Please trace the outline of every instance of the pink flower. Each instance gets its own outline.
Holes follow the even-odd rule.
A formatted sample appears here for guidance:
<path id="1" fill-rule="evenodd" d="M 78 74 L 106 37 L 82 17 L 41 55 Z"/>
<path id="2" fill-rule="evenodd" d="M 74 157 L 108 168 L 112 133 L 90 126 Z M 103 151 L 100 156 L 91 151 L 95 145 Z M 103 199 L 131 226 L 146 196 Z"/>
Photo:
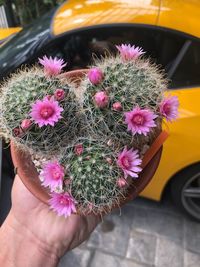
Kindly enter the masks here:
<path id="1" fill-rule="evenodd" d="M 118 166 L 123 170 L 125 178 L 129 175 L 132 177 L 138 177 L 138 173 L 143 169 L 139 167 L 137 167 L 141 164 L 142 160 L 140 158 L 139 160 L 139 155 L 137 150 L 132 150 L 134 149 L 127 150 L 126 146 L 123 151 L 119 154 L 117 162 Z"/>
<path id="2" fill-rule="evenodd" d="M 66 193 L 52 193 L 51 195 L 51 199 L 49 200 L 50 208 L 56 212 L 57 212 L 58 216 L 64 216 L 65 218 L 69 217 L 72 213 L 76 212 L 75 204 L 76 202 L 74 199 L 70 194 L 65 192 Z"/>
<path id="3" fill-rule="evenodd" d="M 39 59 L 39 63 L 44 66 L 44 71 L 47 76 L 55 76 L 61 73 L 62 68 L 66 66 L 66 64 L 64 64 L 64 60 L 62 59 L 58 59 L 57 57 L 53 58 L 52 57 L 48 58 L 49 57 L 45 56 L 41 59 L 40 57 Z"/>
<path id="4" fill-rule="evenodd" d="M 150 128 L 155 127 L 156 127 L 154 120 L 157 116 L 151 111 L 147 109 L 141 109 L 138 107 L 137 107 L 132 110 L 133 111 L 127 112 L 125 114 L 125 121 L 128 125 L 128 130 L 131 131 L 134 136 L 137 132 L 139 134 L 143 134 L 146 136 L 149 131 L 150 131 Z"/>
<path id="5" fill-rule="evenodd" d="M 42 184 L 42 185 L 46 187 L 50 187 L 51 191 L 53 191 L 57 188 L 62 188 L 63 180 L 65 174 L 64 172 L 64 168 L 56 161 L 52 162 L 49 162 L 44 165 L 43 170 L 42 170 L 40 175 L 43 179 L 44 180 Z"/>
<path id="6" fill-rule="evenodd" d="M 91 83 L 95 85 L 99 84 L 103 80 L 103 76 L 104 76 L 102 71 L 98 68 L 94 68 L 90 69 L 88 73 L 88 77 Z"/>
<path id="7" fill-rule="evenodd" d="M 64 99 L 65 95 L 65 91 L 62 89 L 57 89 L 54 93 L 54 95 L 55 99 L 59 101 Z"/>
<path id="8" fill-rule="evenodd" d="M 61 113 L 63 110 L 63 108 L 59 106 L 58 102 L 51 99 L 50 101 L 46 96 L 43 100 L 37 100 L 33 105 L 32 103 L 32 107 L 30 115 L 33 120 L 41 127 L 45 125 L 49 125 L 54 126 L 57 121 L 61 118 Z"/>
<path id="9" fill-rule="evenodd" d="M 82 144 L 78 144 L 76 145 L 75 146 L 74 151 L 77 156 L 78 154 L 78 156 L 82 154 L 84 149 L 83 150 L 83 145 Z"/>
<path id="10" fill-rule="evenodd" d="M 118 179 L 117 182 L 118 187 L 120 187 L 121 188 L 126 186 L 127 185 L 127 181 L 122 177 Z"/>
<path id="11" fill-rule="evenodd" d="M 121 111 L 122 110 L 122 106 L 120 102 L 116 102 L 112 105 L 112 109 L 116 111 Z"/>
<path id="12" fill-rule="evenodd" d="M 30 127 L 32 123 L 33 122 L 29 119 L 24 119 L 21 124 L 22 125 L 20 125 L 23 130 L 27 130 L 29 127 L 30 129 Z"/>
<path id="13" fill-rule="evenodd" d="M 172 96 L 164 98 L 160 105 L 160 110 L 161 114 L 165 117 L 167 121 L 171 121 L 175 120 L 178 116 L 178 113 L 179 101 L 177 96 Z"/>
<path id="14" fill-rule="evenodd" d="M 101 91 L 97 92 L 94 96 L 94 101 L 96 105 L 100 108 L 103 108 L 107 106 L 109 102 L 109 96 L 105 93 L 107 92 Z"/>
<path id="15" fill-rule="evenodd" d="M 142 48 L 134 46 L 135 45 L 131 46 L 130 44 L 126 45 L 127 44 L 123 44 L 115 47 L 119 50 L 119 51 L 123 60 L 126 61 L 134 60 L 138 58 L 140 56 L 145 53 L 142 49 Z"/>

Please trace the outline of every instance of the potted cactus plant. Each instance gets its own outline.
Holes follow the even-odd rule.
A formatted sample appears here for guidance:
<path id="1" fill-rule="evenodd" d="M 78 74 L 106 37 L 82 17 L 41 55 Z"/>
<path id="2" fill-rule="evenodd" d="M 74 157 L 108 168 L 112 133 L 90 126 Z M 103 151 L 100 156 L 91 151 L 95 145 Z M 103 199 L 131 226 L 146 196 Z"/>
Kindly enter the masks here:
<path id="1" fill-rule="evenodd" d="M 118 54 L 95 62 L 88 70 L 80 70 L 60 74 L 65 64 L 63 60 L 44 57 L 38 60 L 43 68 L 37 66 L 21 71 L 13 76 L 3 85 L 0 101 L 0 122 L 1 134 L 11 142 L 11 151 L 14 164 L 21 179 L 32 193 L 50 206 L 58 215 L 68 217 L 73 213 L 86 214 L 90 212 L 99 214 L 108 212 L 114 208 L 120 206 L 129 199 L 137 196 L 150 180 L 155 172 L 159 163 L 163 143 L 167 136 L 166 132 L 162 132 L 162 122 L 163 118 L 169 121 L 176 119 L 178 112 L 178 100 L 176 96 L 165 97 L 164 93 L 167 83 L 162 72 L 158 68 L 143 56 L 144 52 L 141 48 L 129 45 L 117 46 Z"/>

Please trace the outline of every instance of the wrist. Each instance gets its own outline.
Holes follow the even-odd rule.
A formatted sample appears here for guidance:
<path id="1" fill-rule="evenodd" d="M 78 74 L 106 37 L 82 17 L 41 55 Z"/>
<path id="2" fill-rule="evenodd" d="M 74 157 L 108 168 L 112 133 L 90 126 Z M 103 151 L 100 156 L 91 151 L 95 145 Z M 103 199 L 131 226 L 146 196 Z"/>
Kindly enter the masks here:
<path id="1" fill-rule="evenodd" d="M 18 222 L 12 213 L 12 210 L 11 210 L 6 220 L 0 229 L 0 263 L 4 264 L 5 267 L 9 266 L 10 267 L 14 266 L 17 267 L 25 266 L 29 267 L 39 267 L 46 266 L 50 267 L 57 266 L 59 259 L 55 250 L 50 247 L 46 244 L 40 240 L 26 227 Z"/>

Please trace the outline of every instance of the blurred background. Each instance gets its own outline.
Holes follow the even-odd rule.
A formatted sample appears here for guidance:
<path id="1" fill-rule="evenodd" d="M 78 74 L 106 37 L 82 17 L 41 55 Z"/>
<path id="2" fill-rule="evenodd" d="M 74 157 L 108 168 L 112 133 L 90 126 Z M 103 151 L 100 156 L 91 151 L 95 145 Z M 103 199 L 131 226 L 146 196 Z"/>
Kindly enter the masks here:
<path id="1" fill-rule="evenodd" d="M 30 0 L 2 0 L 0 1 L 1 13 L 1 26 L 2 28 L 13 27 L 22 27 L 30 23 L 34 20 L 41 17 L 43 15 L 54 7 L 64 2 L 64 0 L 38 0 L 34 1 Z"/>
<path id="2" fill-rule="evenodd" d="M 150 183 L 136 200 L 129 203 L 120 210 L 106 216 L 87 242 L 63 257 L 59 267 L 98 267 L 103 265 L 107 267 L 140 267 L 144 266 L 167 267 L 200 267 L 200 104 L 200 0 L 70 0 L 66 1 L 46 0 L 0 0 L 0 80 L 3 81 L 24 64 L 29 66 L 37 62 L 39 57 L 44 55 L 61 57 L 68 63 L 65 70 L 85 68 L 92 63 L 94 55 L 99 57 L 117 53 L 115 45 L 123 43 L 140 46 L 146 51 L 146 55 L 164 70 L 169 81 L 168 92 L 179 97 L 180 105 L 179 119 L 175 123 L 162 125 L 170 132 L 170 136 L 164 145 L 162 158 L 158 170 Z M 6 217 L 11 205 L 10 194 L 14 177 L 14 172 L 8 144 L 1 140 L 0 145 L 0 226 Z"/>

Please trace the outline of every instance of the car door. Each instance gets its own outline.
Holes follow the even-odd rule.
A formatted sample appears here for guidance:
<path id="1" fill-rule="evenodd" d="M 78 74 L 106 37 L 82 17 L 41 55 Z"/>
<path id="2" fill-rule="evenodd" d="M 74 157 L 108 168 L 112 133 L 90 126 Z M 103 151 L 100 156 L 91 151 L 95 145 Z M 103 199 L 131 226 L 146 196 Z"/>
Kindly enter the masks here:
<path id="1" fill-rule="evenodd" d="M 199 0 L 177 0 L 173 1 L 165 0 L 161 0 L 160 5 L 160 9 L 158 18 L 157 25 L 161 27 L 165 27 L 169 29 L 173 29 L 181 32 L 189 34 L 193 36 L 200 37 L 200 22 L 199 18 L 200 10 Z"/>

